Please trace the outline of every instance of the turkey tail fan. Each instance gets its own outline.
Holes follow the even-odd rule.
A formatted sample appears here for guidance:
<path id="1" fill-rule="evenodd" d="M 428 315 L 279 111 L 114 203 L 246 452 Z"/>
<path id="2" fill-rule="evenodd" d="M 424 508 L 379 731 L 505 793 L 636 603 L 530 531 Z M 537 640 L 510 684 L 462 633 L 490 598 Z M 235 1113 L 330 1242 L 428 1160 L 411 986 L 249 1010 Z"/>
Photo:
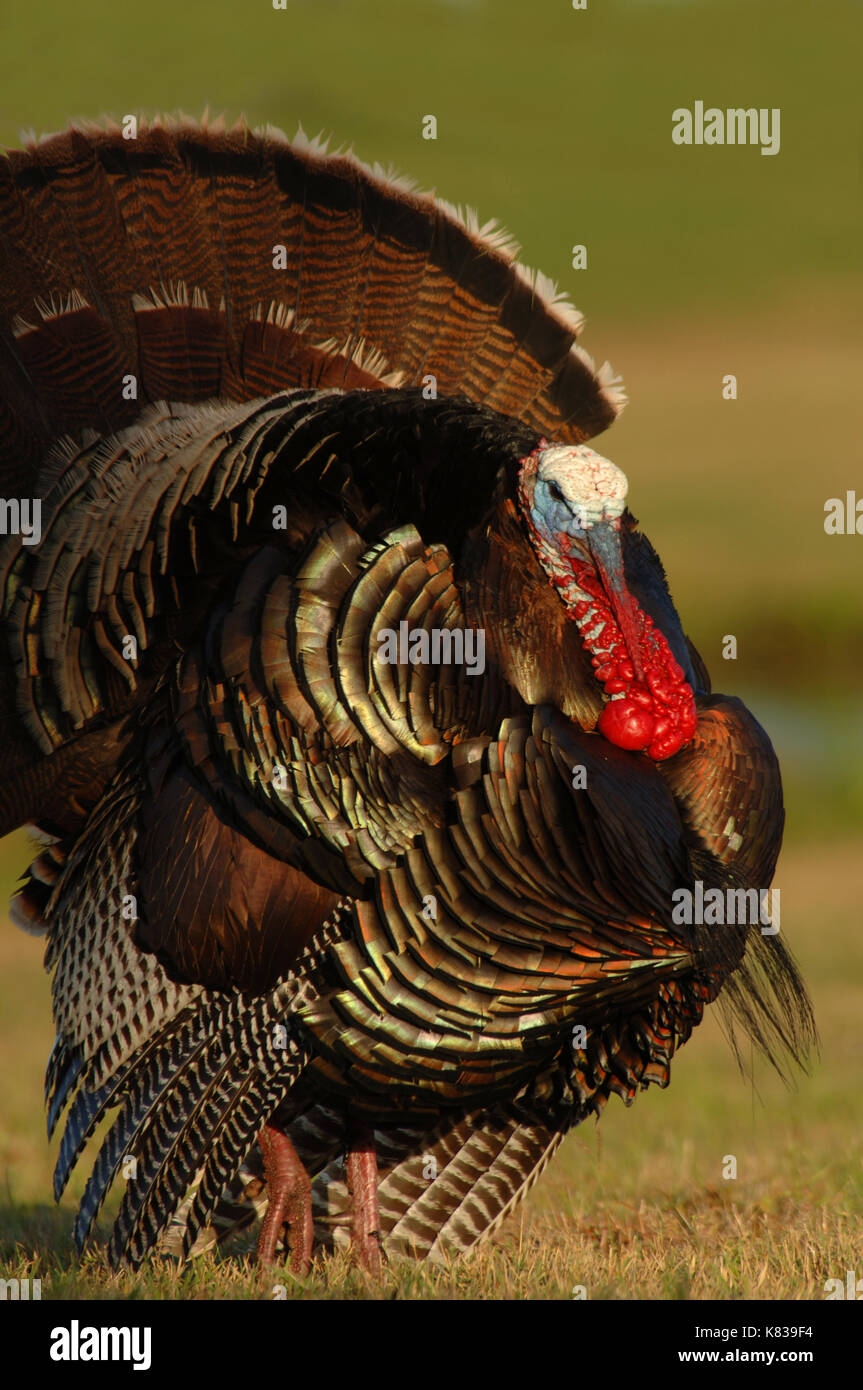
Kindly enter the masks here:
<path id="1" fill-rule="evenodd" d="M 479 222 L 344 152 L 328 155 L 325 146 L 300 134 L 291 145 L 279 131 L 155 119 L 127 140 L 119 126 L 83 125 L 31 144 L 0 159 L 0 236 L 5 252 L 0 294 L 0 491 L 32 494 L 37 467 L 52 441 L 90 429 L 104 436 L 132 422 L 148 401 L 248 400 L 287 388 L 426 384 L 430 395 L 459 393 L 565 441 L 579 442 L 606 428 L 623 404 L 622 390 L 607 365 L 598 374 L 577 341 L 582 320 L 549 281 L 515 263 L 513 243 L 492 225 Z"/>

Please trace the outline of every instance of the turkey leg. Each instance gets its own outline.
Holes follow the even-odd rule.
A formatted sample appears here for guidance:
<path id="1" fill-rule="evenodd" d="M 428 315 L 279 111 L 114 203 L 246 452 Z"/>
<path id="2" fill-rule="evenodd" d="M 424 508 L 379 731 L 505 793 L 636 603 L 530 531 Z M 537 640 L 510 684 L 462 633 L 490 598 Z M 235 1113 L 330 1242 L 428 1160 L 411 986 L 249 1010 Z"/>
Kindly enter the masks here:
<path id="1" fill-rule="evenodd" d="M 257 1259 L 262 1266 L 275 1262 L 276 1246 L 283 1224 L 288 1226 L 290 1252 L 290 1268 L 295 1275 L 306 1276 L 310 1268 L 313 1240 L 313 1226 L 311 1181 L 290 1139 L 280 1130 L 267 1123 L 260 1132 L 258 1140 L 263 1155 L 268 1191 L 268 1207 L 260 1232 L 257 1248 Z"/>
<path id="2" fill-rule="evenodd" d="M 355 1257 L 361 1268 L 374 1277 L 379 1277 L 382 1270 L 382 1259 L 377 1188 L 378 1177 L 376 1155 L 373 1136 L 368 1130 L 355 1135 L 346 1153 L 346 1170 L 351 1212 L 351 1233 Z"/>

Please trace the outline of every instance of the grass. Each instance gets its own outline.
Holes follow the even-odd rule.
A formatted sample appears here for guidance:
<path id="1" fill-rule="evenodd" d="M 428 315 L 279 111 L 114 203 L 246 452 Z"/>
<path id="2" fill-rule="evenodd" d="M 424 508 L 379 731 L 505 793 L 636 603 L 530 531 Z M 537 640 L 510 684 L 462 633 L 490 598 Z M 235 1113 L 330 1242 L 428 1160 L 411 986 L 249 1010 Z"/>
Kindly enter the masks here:
<path id="1" fill-rule="evenodd" d="M 100 1255 L 88 1254 L 79 1262 L 67 1248 L 58 1221 L 33 1213 L 31 1234 L 19 1243 L 19 1250 L 38 1239 L 40 1253 L 19 1255 L 3 1267 L 3 1277 L 42 1278 L 42 1299 L 192 1300 L 315 1299 L 577 1299 L 778 1299 L 799 1300 L 823 1298 L 825 1281 L 853 1267 L 857 1230 L 853 1212 L 827 1203 L 771 1194 L 767 1183 L 764 1192 L 751 1200 L 733 1199 L 715 1187 L 691 1196 L 684 1191 L 632 1201 L 596 1201 L 589 1213 L 572 1212 L 563 1236 L 559 1214 L 543 1216 L 528 1209 L 509 1235 L 440 1269 L 400 1261 L 389 1266 L 378 1282 L 354 1268 L 345 1252 L 317 1259 L 307 1279 L 294 1278 L 287 1269 L 260 1271 L 246 1258 L 207 1254 L 181 1271 L 173 1265 L 132 1275 L 111 1273 Z"/>
<path id="2" fill-rule="evenodd" d="M 50 1038 L 46 987 L 38 944 L 8 929 L 0 933 L 0 976 L 4 1000 L 17 1008 L 0 1041 L 0 1072 L 5 1079 L 0 1158 L 6 1189 L 0 1201 L 0 1274 L 42 1278 L 42 1298 L 271 1298 L 274 1283 L 283 1284 L 287 1298 L 571 1298 L 578 1284 L 590 1299 L 822 1298 L 826 1280 L 858 1267 L 863 1196 L 859 1152 L 849 1137 L 863 1131 L 863 1055 L 858 1024 L 863 948 L 857 927 L 859 874 L 857 846 L 802 845 L 784 853 L 776 881 L 782 892 L 782 922 L 812 992 L 822 1040 L 821 1058 L 791 1091 L 756 1062 L 754 1085 L 739 1076 L 713 1010 L 675 1060 L 669 1090 L 645 1092 L 628 1111 L 613 1097 L 599 1125 L 589 1122 L 575 1131 L 527 1201 L 490 1245 L 444 1269 L 393 1263 L 378 1286 L 350 1267 L 343 1253 L 318 1261 L 307 1281 L 256 1272 L 240 1245 L 231 1253 L 204 1256 L 180 1272 L 173 1265 L 146 1268 L 137 1275 L 112 1275 L 98 1249 L 77 1261 L 70 1238 L 76 1196 L 84 1185 L 85 1164 L 58 1210 L 49 1205 L 55 1145 L 46 1144 L 40 1107 L 40 1075 Z M 728 1154 L 737 1159 L 737 1179 L 722 1178 Z"/>

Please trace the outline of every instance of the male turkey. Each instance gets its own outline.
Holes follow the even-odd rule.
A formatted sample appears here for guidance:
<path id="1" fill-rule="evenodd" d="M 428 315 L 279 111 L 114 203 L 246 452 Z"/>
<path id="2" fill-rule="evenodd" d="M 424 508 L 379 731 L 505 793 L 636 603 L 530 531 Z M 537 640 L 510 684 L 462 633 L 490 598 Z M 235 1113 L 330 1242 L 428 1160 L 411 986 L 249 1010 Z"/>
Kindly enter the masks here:
<path id="1" fill-rule="evenodd" d="M 683 634 L 658 558 L 627 509 L 624 475 L 585 445 L 620 409 L 620 388 L 575 343 L 581 321 L 547 281 L 517 266 L 504 236 L 378 169 L 279 133 L 155 122 L 135 132 L 82 126 L 11 153 L 0 167 L 0 476 L 9 535 L 0 552 L 2 620 L 0 832 L 32 822 L 48 840 L 14 906 L 19 923 L 47 934 L 57 1038 L 46 1076 L 50 1130 L 68 1107 L 55 1180 L 57 1196 L 100 1119 L 115 1113 L 82 1201 L 75 1233 L 83 1243 L 116 1174 L 127 1179 L 110 1257 L 134 1266 L 153 1248 L 192 1250 L 269 1202 L 258 1253 L 271 1260 L 287 1225 L 295 1268 L 306 1269 L 312 1251 L 313 1178 L 322 1239 L 347 1221 L 364 1264 L 377 1268 L 380 1246 L 423 1254 L 468 1248 L 503 1219 L 573 1123 L 652 1082 L 667 1085 L 670 1057 L 720 991 L 763 1049 L 800 1052 L 813 1034 L 807 996 L 780 938 L 748 925 L 701 927 L 675 922 L 676 889 L 764 890 L 772 878 L 784 822 L 779 772 L 769 739 L 739 700 L 711 693 L 706 668 Z"/>

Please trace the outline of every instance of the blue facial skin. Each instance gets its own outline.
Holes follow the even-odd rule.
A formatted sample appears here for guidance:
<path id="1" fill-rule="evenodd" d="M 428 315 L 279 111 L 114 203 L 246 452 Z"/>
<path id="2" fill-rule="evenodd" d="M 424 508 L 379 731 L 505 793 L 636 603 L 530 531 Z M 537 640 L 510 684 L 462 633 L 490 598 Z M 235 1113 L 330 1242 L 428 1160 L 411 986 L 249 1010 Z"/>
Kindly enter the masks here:
<path id="1" fill-rule="evenodd" d="M 552 543 L 557 535 L 562 532 L 583 543 L 586 538 L 585 529 L 573 512 L 556 483 L 537 478 L 534 487 L 532 516 L 537 528 Z"/>

